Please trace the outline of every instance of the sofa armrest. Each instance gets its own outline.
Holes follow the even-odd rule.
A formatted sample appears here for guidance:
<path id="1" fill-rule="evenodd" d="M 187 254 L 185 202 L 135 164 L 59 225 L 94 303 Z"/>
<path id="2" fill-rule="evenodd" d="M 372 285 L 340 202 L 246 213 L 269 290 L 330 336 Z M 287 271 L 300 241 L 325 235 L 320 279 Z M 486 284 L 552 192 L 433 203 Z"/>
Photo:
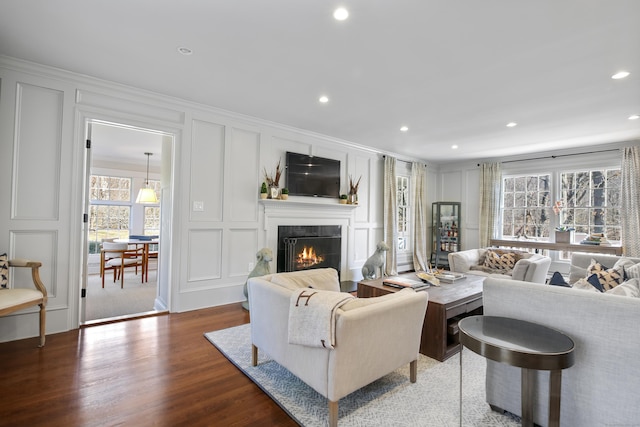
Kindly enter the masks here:
<path id="1" fill-rule="evenodd" d="M 401 291 L 394 294 L 380 297 L 380 302 L 351 310 L 338 312 L 336 327 L 336 349 L 330 352 L 329 370 L 328 399 L 338 399 L 396 369 L 417 359 L 419 351 L 422 329 L 427 308 L 428 296 L 426 292 Z"/>
<path id="2" fill-rule="evenodd" d="M 551 258 L 542 255 L 534 254 L 531 257 L 519 260 L 515 265 L 512 274 L 512 279 L 536 283 L 545 283 L 551 262 Z"/>
<path id="3" fill-rule="evenodd" d="M 472 265 L 478 265 L 480 260 L 481 254 L 482 249 L 471 249 L 463 251 L 456 252 L 452 252 L 448 254 L 449 267 L 450 271 L 454 272 L 465 273 L 470 271 Z"/>

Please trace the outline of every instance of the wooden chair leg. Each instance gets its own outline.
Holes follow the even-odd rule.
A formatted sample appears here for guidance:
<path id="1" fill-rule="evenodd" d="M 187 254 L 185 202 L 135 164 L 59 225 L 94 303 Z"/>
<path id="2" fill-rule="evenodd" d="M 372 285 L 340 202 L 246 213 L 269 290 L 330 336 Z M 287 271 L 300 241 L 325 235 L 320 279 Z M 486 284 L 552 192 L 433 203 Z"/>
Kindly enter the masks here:
<path id="1" fill-rule="evenodd" d="M 338 401 L 329 401 L 328 403 L 329 417 L 329 427 L 337 427 L 338 423 Z"/>
<path id="2" fill-rule="evenodd" d="M 46 308 L 44 303 L 40 304 L 40 326 L 39 324 L 40 330 L 40 343 L 39 347 L 44 347 L 45 343 L 46 335 Z"/>
<path id="3" fill-rule="evenodd" d="M 258 360 L 258 348 L 254 345 L 252 343 L 252 366 L 257 366 Z"/>
<path id="4" fill-rule="evenodd" d="M 410 381 L 411 383 L 415 383 L 417 380 L 417 360 L 413 360 L 415 361 L 410 362 Z"/>

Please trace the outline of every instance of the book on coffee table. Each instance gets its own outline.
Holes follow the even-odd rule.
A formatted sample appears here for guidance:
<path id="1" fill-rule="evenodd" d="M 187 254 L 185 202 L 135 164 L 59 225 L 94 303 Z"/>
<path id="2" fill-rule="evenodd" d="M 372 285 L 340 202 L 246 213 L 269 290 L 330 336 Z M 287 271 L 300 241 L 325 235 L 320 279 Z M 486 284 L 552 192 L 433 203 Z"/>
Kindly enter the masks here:
<path id="1" fill-rule="evenodd" d="M 444 282 L 446 282 L 451 283 L 464 278 L 467 276 L 463 275 L 465 274 L 452 272 L 446 271 L 448 272 L 444 272 L 436 274 L 435 277 Z"/>
<path id="2" fill-rule="evenodd" d="M 415 290 L 423 289 L 429 287 L 429 284 L 425 283 L 421 281 L 403 277 L 391 276 L 393 277 L 388 277 L 383 280 L 383 284 L 389 286 L 399 288 L 411 288 Z"/>

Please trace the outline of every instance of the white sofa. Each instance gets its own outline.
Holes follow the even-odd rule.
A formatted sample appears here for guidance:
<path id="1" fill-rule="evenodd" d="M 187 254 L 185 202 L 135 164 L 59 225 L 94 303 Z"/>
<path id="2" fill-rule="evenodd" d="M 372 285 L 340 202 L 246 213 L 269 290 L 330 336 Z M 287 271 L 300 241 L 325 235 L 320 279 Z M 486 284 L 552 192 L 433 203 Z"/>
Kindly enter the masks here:
<path id="1" fill-rule="evenodd" d="M 522 258 L 517 261 L 512 271 L 503 274 L 486 272 L 478 269 L 474 270 L 474 266 L 480 266 L 488 249 L 497 249 L 495 248 L 480 248 L 448 253 L 449 267 L 452 272 L 456 272 L 484 276 L 503 276 L 503 278 L 511 278 L 515 280 L 520 280 L 537 283 L 545 283 L 551 262 L 549 257 L 537 254 L 514 251 L 519 253 Z M 511 251 L 507 249 L 500 249 L 503 251 Z"/>
<path id="2" fill-rule="evenodd" d="M 248 279 L 253 353 L 253 364 L 257 364 L 257 350 L 261 350 L 329 400 L 329 425 L 337 425 L 339 399 L 406 364 L 410 364 L 411 381 L 415 383 L 421 332 L 427 306 L 428 294 L 407 289 L 378 298 L 355 298 L 337 310 L 335 328 L 336 344 L 333 350 L 288 343 L 288 329 L 290 296 L 305 287 L 340 292 L 336 269 L 316 269 L 296 272 L 274 274 Z"/>
<path id="3" fill-rule="evenodd" d="M 529 321 L 557 329 L 572 338 L 575 344 L 575 365 L 562 372 L 561 417 L 560 424 L 566 426 L 591 426 L 638 425 L 640 418 L 638 407 L 638 392 L 640 385 L 640 368 L 638 324 L 640 317 L 640 298 L 636 298 L 555 286 L 489 277 L 484 281 L 483 292 L 484 315 L 507 317 Z M 521 376 L 520 369 L 492 361 L 487 361 L 486 398 L 490 405 L 521 416 L 521 406 L 520 398 Z M 548 372 L 538 372 L 534 412 L 534 422 L 542 426 L 548 425 Z M 619 257 L 574 253 L 571 270 L 574 281 L 586 274 L 586 268 L 592 258 L 611 268 Z"/>

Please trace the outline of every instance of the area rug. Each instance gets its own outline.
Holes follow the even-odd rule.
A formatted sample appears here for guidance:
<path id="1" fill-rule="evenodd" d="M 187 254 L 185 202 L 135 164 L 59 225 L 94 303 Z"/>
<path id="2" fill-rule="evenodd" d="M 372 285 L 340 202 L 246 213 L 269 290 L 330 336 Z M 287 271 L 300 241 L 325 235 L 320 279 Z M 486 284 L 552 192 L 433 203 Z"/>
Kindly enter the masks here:
<path id="1" fill-rule="evenodd" d="M 409 370 L 408 365 L 352 393 L 339 401 L 339 426 L 408 426 L 460 426 L 459 397 L 459 356 L 455 356 L 444 362 L 440 362 L 421 355 L 418 362 L 418 381 L 413 384 L 409 382 Z M 261 351 L 258 366 L 251 366 L 250 323 L 237 327 L 206 333 L 205 337 L 235 365 L 264 391 L 300 425 L 310 427 L 328 425 L 327 400 Z M 484 388 L 486 360 L 465 348 L 463 355 L 463 395 L 462 426 L 519 426 L 517 418 L 493 412 L 485 402 Z"/>

